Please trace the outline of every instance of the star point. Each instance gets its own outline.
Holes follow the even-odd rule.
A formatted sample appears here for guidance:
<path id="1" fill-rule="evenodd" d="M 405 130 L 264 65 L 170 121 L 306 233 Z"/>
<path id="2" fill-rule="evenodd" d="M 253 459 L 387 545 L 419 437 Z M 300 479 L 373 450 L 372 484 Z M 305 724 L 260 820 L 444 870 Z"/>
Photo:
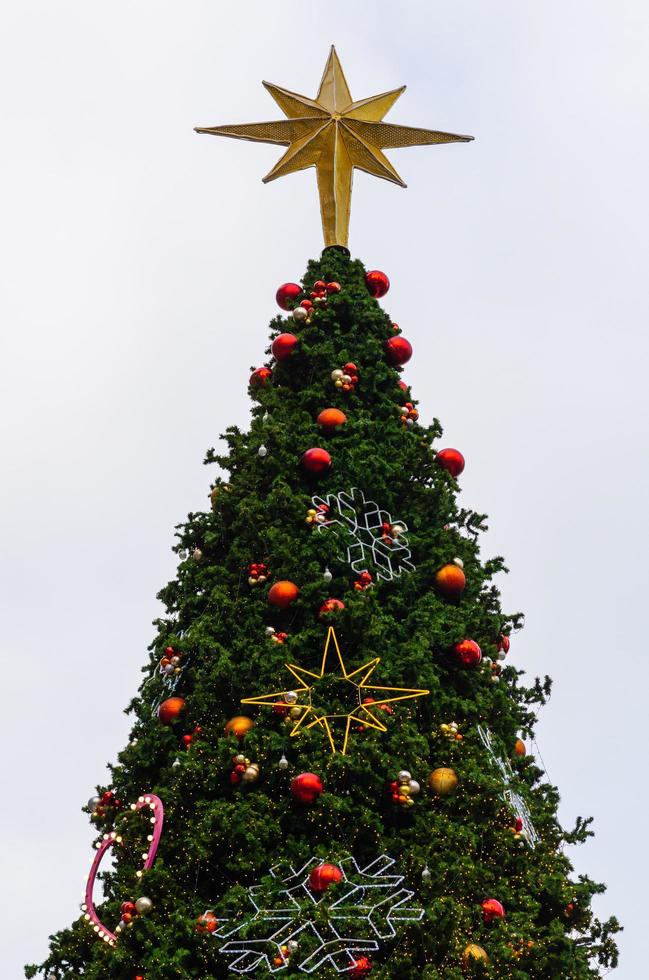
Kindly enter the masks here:
<path id="1" fill-rule="evenodd" d="M 316 170 L 325 246 L 348 246 L 353 171 L 357 169 L 403 187 L 405 184 L 382 150 L 410 146 L 472 141 L 473 137 L 384 123 L 384 117 L 405 90 L 405 86 L 354 102 L 337 53 L 332 45 L 315 100 L 265 81 L 262 83 L 287 118 L 278 121 L 196 128 L 195 132 L 280 145 L 288 148 L 280 159 L 263 179 L 264 183 L 313 166 Z"/>

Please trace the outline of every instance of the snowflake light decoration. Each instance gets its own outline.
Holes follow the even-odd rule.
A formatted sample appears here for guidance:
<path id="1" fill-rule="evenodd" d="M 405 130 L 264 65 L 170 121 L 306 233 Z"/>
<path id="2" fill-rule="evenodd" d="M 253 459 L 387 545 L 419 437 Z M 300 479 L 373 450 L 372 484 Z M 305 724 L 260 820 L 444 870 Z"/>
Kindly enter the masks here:
<path id="1" fill-rule="evenodd" d="M 522 824 L 522 834 L 531 849 L 535 849 L 536 844 L 540 839 L 538 834 L 533 824 L 528 806 L 519 793 L 513 788 L 512 783 L 515 777 L 514 773 L 508 760 L 498 755 L 495 750 L 491 733 L 488 728 L 478 725 L 477 729 L 480 739 L 490 755 L 492 762 L 501 774 L 504 786 L 502 797 L 509 805 Z"/>
<path id="2" fill-rule="evenodd" d="M 308 885 L 311 870 L 323 862 L 315 856 L 297 871 L 291 865 L 277 865 L 269 870 L 275 884 L 269 904 L 267 890 L 260 886 L 252 886 L 247 894 L 254 908 L 254 914 L 235 922 L 219 917 L 220 926 L 212 935 L 225 941 L 218 952 L 230 958 L 229 971 L 248 974 L 263 966 L 272 974 L 288 968 L 289 960 L 281 950 L 289 944 L 294 951 L 290 956 L 290 968 L 309 974 L 326 967 L 333 968 L 340 974 L 352 972 L 358 957 L 379 950 L 379 940 L 393 940 L 401 923 L 420 921 L 425 910 L 410 903 L 415 893 L 403 886 L 404 876 L 387 873 L 396 862 L 386 854 L 362 868 L 352 856 L 337 862 L 343 876 L 332 897 L 328 892 L 314 893 Z"/>
<path id="3" fill-rule="evenodd" d="M 372 501 L 366 500 L 363 491 L 358 488 L 351 488 L 350 492 L 344 491 L 324 497 L 314 496 L 312 502 L 315 508 L 326 507 L 329 518 L 317 524 L 318 532 L 331 529 L 335 535 L 342 529 L 353 539 L 347 548 L 347 560 L 355 572 L 374 570 L 377 578 L 389 581 L 405 572 L 415 571 L 406 534 L 408 527 L 403 521 L 398 522 L 402 530 L 398 536 L 386 540 L 383 531 L 384 525 L 395 526 L 389 513 Z"/>

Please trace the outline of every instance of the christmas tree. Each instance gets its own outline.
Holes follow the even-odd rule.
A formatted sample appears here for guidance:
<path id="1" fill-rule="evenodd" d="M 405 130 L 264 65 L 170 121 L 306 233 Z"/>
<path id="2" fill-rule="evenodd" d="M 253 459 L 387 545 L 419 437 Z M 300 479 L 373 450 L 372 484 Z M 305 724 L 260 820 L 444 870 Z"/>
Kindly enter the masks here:
<path id="1" fill-rule="evenodd" d="M 326 247 L 320 259 L 309 263 L 301 283 L 285 283 L 276 294 L 282 313 L 272 320 L 268 361 L 251 374 L 252 416 L 249 431 L 226 430 L 227 452 L 208 451 L 206 462 L 219 466 L 206 512 L 191 514 L 177 532 L 178 576 L 159 593 L 167 612 L 159 621 L 139 694 L 128 707 L 134 718 L 131 740 L 87 807 L 98 836 L 79 920 L 53 937 L 46 963 L 25 969 L 27 977 L 157 980 L 235 975 L 404 978 L 588 978 L 617 963 L 615 918 L 601 924 L 592 914 L 591 899 L 604 887 L 573 872 L 564 848 L 590 836 L 588 819 L 566 832 L 557 821 L 558 796 L 524 746 L 551 688 L 547 678 L 526 686 L 506 657 L 522 617 L 502 612 L 494 576 L 505 568 L 502 559 L 481 560 L 478 540 L 486 518 L 457 504 L 464 459 L 458 450 L 440 445 L 440 423 L 423 424 L 401 372 L 412 347 L 378 302 L 389 289 L 388 276 L 351 258 L 347 244 L 353 168 L 401 183 L 383 148 L 470 139 L 382 121 L 402 89 L 354 103 L 333 48 L 315 100 L 268 85 L 287 120 L 200 130 L 288 146 L 268 179 L 316 165 Z M 115 858 L 113 871 L 101 870 L 105 854 Z"/>

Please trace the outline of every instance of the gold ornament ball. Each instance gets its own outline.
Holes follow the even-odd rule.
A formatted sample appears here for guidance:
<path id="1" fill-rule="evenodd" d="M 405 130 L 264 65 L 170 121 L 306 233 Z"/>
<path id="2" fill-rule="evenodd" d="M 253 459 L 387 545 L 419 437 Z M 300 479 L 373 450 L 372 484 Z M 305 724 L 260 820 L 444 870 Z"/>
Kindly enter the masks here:
<path id="1" fill-rule="evenodd" d="M 252 719 L 246 716 L 235 716 L 226 723 L 225 730 L 226 735 L 232 734 L 241 739 L 254 727 L 254 723 Z"/>
<path id="2" fill-rule="evenodd" d="M 243 781 L 251 783 L 256 782 L 259 777 L 260 771 L 259 765 L 255 763 L 248 765 L 242 777 Z"/>
<path id="3" fill-rule="evenodd" d="M 430 775 L 428 781 L 429 786 L 438 796 L 447 796 L 453 793 L 458 784 L 458 778 L 455 772 L 452 768 L 441 767 L 434 770 Z"/>
<path id="4" fill-rule="evenodd" d="M 485 950 L 479 945 L 471 943 L 466 946 L 462 955 L 462 965 L 466 967 L 478 962 L 489 963 L 489 958 Z"/>

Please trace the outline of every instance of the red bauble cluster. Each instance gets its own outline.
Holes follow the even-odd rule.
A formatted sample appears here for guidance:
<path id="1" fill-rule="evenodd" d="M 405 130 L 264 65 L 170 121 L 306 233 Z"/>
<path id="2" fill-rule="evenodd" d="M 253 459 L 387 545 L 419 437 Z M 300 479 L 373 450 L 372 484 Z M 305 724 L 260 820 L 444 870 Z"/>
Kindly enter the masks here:
<path id="1" fill-rule="evenodd" d="M 322 621 L 326 621 L 330 615 L 340 613 L 345 607 L 344 602 L 336 598 L 329 598 L 323 602 L 318 611 L 318 618 Z"/>
<path id="2" fill-rule="evenodd" d="M 296 304 L 299 297 L 303 291 L 301 286 L 295 283 L 288 282 L 281 285 L 278 289 L 276 295 L 276 300 L 281 309 L 288 311 L 292 309 Z"/>
<path id="3" fill-rule="evenodd" d="M 268 565 L 262 562 L 253 562 L 248 565 L 248 584 L 252 587 L 264 584 L 268 578 Z"/>
<path id="4" fill-rule="evenodd" d="M 389 338 L 385 344 L 386 356 L 389 363 L 393 366 L 400 366 L 409 361 L 412 355 L 412 347 L 407 339 L 400 335 Z"/>
<path id="5" fill-rule="evenodd" d="M 284 644 L 289 635 L 285 632 L 281 631 L 277 631 L 272 627 L 268 626 L 270 627 L 266 627 L 266 632 L 268 637 L 275 642 L 280 644 Z"/>
<path id="6" fill-rule="evenodd" d="M 202 915 L 197 918 L 195 928 L 198 933 L 213 933 L 216 929 L 218 925 L 218 918 L 212 910 L 206 910 Z"/>
<path id="7" fill-rule="evenodd" d="M 324 523 L 329 519 L 330 507 L 325 504 L 320 504 L 315 508 L 311 508 L 307 511 L 307 515 L 305 519 L 307 524 L 320 524 Z"/>
<path id="8" fill-rule="evenodd" d="M 185 748 L 189 749 L 195 737 L 200 734 L 202 730 L 200 726 L 196 725 L 191 733 L 185 734 L 183 735 L 181 740 Z"/>
<path id="9" fill-rule="evenodd" d="M 318 447 L 314 447 L 306 451 L 303 455 L 301 461 L 304 468 L 307 472 L 313 475 L 319 476 L 325 473 L 331 466 L 331 456 L 326 450 Z"/>
<path id="10" fill-rule="evenodd" d="M 419 416 L 418 410 L 416 410 L 411 402 L 407 402 L 404 406 L 400 407 L 401 421 L 404 425 L 411 426 L 418 420 Z"/>
<path id="11" fill-rule="evenodd" d="M 358 591 L 364 591 L 371 586 L 373 583 L 372 575 L 367 571 L 362 571 L 354 583 L 354 589 Z"/>
<path id="12" fill-rule="evenodd" d="M 293 333 L 280 333 L 273 341 L 271 347 L 271 352 L 277 361 L 282 361 L 288 358 L 300 341 Z"/>
<path id="13" fill-rule="evenodd" d="M 338 866 L 328 863 L 324 863 L 313 868 L 309 876 L 308 885 L 311 890 L 317 894 L 323 894 L 331 885 L 339 883 L 343 878 L 343 874 L 341 870 Z"/>
<path id="14" fill-rule="evenodd" d="M 384 272 L 377 270 L 371 270 L 366 273 L 365 282 L 368 290 L 373 297 L 378 299 L 384 296 L 388 291 L 390 287 L 390 282 L 388 277 Z"/>
<path id="15" fill-rule="evenodd" d="M 158 708 L 158 718 L 162 724 L 168 725 L 176 720 L 185 708 L 185 701 L 182 697 L 174 696 L 163 701 Z"/>
<path id="16" fill-rule="evenodd" d="M 439 451 L 435 457 L 435 462 L 449 473 L 456 478 L 463 472 L 465 465 L 465 460 L 462 454 L 457 449 L 451 448 L 447 448 Z"/>
<path id="17" fill-rule="evenodd" d="M 497 648 L 498 652 L 505 656 L 506 656 L 510 649 L 510 637 L 506 635 L 501 633 L 497 641 Z"/>
<path id="18" fill-rule="evenodd" d="M 120 809 L 122 805 L 121 801 L 116 797 L 113 791 L 107 790 L 102 793 L 100 797 L 95 797 L 88 804 L 92 809 L 92 819 L 96 820 L 100 820 L 104 819 L 109 811 L 114 811 Z"/>
<path id="19" fill-rule="evenodd" d="M 179 674 L 181 672 L 182 662 L 185 656 L 184 652 L 176 651 L 173 647 L 169 646 L 165 648 L 164 654 L 159 663 L 159 671 L 163 676 L 167 677 Z"/>
<path id="20" fill-rule="evenodd" d="M 337 281 L 326 282 L 322 280 L 319 280 L 314 283 L 312 291 L 310 293 L 310 298 L 318 305 L 326 305 L 327 296 L 340 292 L 342 287 Z"/>
<path id="21" fill-rule="evenodd" d="M 290 785 L 290 792 L 294 799 L 301 803 L 308 804 L 314 803 L 324 791 L 324 786 L 320 777 L 316 774 L 307 772 L 299 775 L 293 778 Z"/>
<path id="22" fill-rule="evenodd" d="M 232 759 L 233 766 L 230 775 L 230 781 L 232 785 L 238 785 L 242 782 L 246 782 L 251 783 L 256 782 L 259 777 L 260 769 L 258 763 L 251 763 L 250 759 L 241 754 L 237 754 Z"/>
<path id="23" fill-rule="evenodd" d="M 359 980 L 369 975 L 373 968 L 373 964 L 369 958 L 363 955 L 355 960 L 352 969 L 348 973 L 349 977 Z"/>
<path id="24" fill-rule="evenodd" d="M 331 374 L 331 379 L 334 383 L 336 387 L 346 391 L 354 391 L 359 382 L 359 374 L 357 366 L 352 362 L 348 362 L 341 368 L 335 369 Z"/>
<path id="25" fill-rule="evenodd" d="M 474 641 L 470 639 L 465 639 L 454 646 L 454 654 L 456 658 L 463 666 L 468 667 L 476 666 L 482 660 L 482 654 L 480 646 Z"/>
<path id="26" fill-rule="evenodd" d="M 271 605 L 281 609 L 286 609 L 296 600 L 299 594 L 299 587 L 293 582 L 286 580 L 281 580 L 273 584 L 268 593 L 268 600 Z"/>
<path id="27" fill-rule="evenodd" d="M 483 920 L 486 925 L 490 925 L 495 920 L 505 918 L 505 911 L 501 902 L 493 898 L 487 898 L 480 904 L 483 911 Z"/>
<path id="28" fill-rule="evenodd" d="M 249 386 L 253 388 L 260 388 L 270 383 L 272 379 L 272 373 L 269 367 L 263 366 L 264 367 L 257 368 L 251 375 L 249 379 Z"/>
<path id="29" fill-rule="evenodd" d="M 317 418 L 318 425 L 322 428 L 325 433 L 330 434 L 334 433 L 339 427 L 346 423 L 347 417 L 343 412 L 336 408 L 327 408 L 320 412 Z"/>

